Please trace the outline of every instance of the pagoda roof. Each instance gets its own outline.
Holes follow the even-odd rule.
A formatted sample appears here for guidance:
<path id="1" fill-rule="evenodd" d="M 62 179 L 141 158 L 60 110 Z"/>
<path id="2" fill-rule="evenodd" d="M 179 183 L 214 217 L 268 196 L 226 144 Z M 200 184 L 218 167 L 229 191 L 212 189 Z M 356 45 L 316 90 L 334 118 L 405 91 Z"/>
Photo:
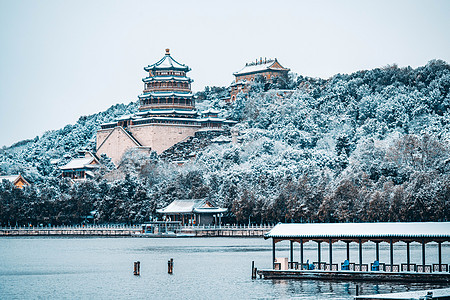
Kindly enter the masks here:
<path id="1" fill-rule="evenodd" d="M 187 81 L 191 82 L 194 81 L 190 78 L 182 76 L 175 76 L 169 75 L 171 76 L 159 76 L 147 77 L 142 79 L 143 82 L 158 81 L 168 81 L 172 80 L 179 81 Z"/>
<path id="2" fill-rule="evenodd" d="M 164 57 L 154 64 L 148 66 L 144 68 L 145 71 L 156 70 L 178 70 L 185 71 L 187 72 L 191 70 L 188 66 L 179 63 L 171 57 L 169 50 L 170 49 L 166 49 L 166 52 Z"/>
<path id="3" fill-rule="evenodd" d="M 138 97 L 140 98 L 157 97 L 180 97 L 189 98 L 193 97 L 193 94 L 190 92 L 184 92 L 186 93 L 180 92 L 175 92 L 169 91 L 171 92 L 151 92 L 139 95 Z"/>
<path id="4" fill-rule="evenodd" d="M 201 112 L 203 114 L 218 114 L 221 112 L 218 110 L 216 110 L 212 108 L 208 108 L 208 109 Z"/>
<path id="5" fill-rule="evenodd" d="M 237 72 L 233 73 L 235 76 L 247 74 L 256 73 L 267 71 L 289 71 L 290 69 L 282 67 L 280 63 L 278 62 L 276 58 L 274 60 L 270 60 L 259 63 L 257 62 L 247 63 L 246 66 Z"/>

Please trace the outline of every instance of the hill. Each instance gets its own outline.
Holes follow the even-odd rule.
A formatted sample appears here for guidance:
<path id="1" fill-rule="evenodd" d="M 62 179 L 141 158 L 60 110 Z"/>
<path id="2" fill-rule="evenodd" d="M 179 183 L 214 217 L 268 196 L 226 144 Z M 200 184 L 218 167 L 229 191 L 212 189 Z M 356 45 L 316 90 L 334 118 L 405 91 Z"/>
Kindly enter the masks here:
<path id="1" fill-rule="evenodd" d="M 239 143 L 212 143 L 196 150 L 195 158 L 180 168 L 154 155 L 147 156 L 131 151 L 125 156 L 119 169 L 108 174 L 105 178 L 69 186 L 66 182 L 55 179 L 55 167 L 44 161 L 72 153 L 79 147 L 93 147 L 93 138 L 97 125 L 123 113 L 133 112 L 136 108 L 133 103 L 110 109 L 106 112 L 82 118 L 76 124 L 45 134 L 40 138 L 2 150 L 0 167 L 3 173 L 13 173 L 20 169 L 35 182 L 32 188 L 15 192 L 5 182 L 0 189 L 0 223 L 29 222 L 68 223 L 78 222 L 92 210 L 97 210 L 96 222 L 141 222 L 152 215 L 155 209 L 174 199 L 212 197 L 220 204 L 229 208 L 228 221 L 241 223 L 290 221 L 303 222 L 381 221 L 410 221 L 447 220 L 449 215 L 450 181 L 450 66 L 443 61 L 435 60 L 416 69 L 391 66 L 347 74 L 338 74 L 327 80 L 292 76 L 285 86 L 296 87 L 292 95 L 281 97 L 275 88 L 261 80 L 256 80 L 247 98 L 241 95 L 232 106 L 222 103 L 223 89 L 207 89 L 201 93 L 202 105 L 221 109 L 223 115 L 238 120 Z"/>

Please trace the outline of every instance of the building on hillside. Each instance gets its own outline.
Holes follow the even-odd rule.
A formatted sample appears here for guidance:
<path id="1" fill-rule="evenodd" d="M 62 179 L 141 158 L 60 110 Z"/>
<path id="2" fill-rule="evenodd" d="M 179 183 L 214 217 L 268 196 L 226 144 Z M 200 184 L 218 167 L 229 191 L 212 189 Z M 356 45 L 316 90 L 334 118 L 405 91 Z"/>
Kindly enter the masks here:
<path id="1" fill-rule="evenodd" d="M 74 158 L 65 165 L 60 167 L 62 171 L 62 178 L 69 178 L 75 181 L 80 180 L 85 180 L 89 178 L 94 178 L 94 171 L 99 168 L 100 164 L 97 158 L 91 152 L 85 151 L 83 157 Z"/>
<path id="2" fill-rule="evenodd" d="M 30 183 L 29 183 L 25 180 L 21 174 L 17 174 L 19 175 L 12 175 L 0 176 L 0 182 L 4 180 L 6 180 L 10 182 L 17 188 L 21 189 L 26 186 L 30 186 Z"/>
<path id="3" fill-rule="evenodd" d="M 236 100 L 236 97 L 239 92 L 248 93 L 249 85 L 254 81 L 257 76 L 262 76 L 269 82 L 273 81 L 277 77 L 282 77 L 287 78 L 287 75 L 290 69 L 282 67 L 275 57 L 275 59 L 268 59 L 270 60 L 260 58 L 260 61 L 256 60 L 255 62 L 247 63 L 244 68 L 237 72 L 233 73 L 235 77 L 235 81 L 230 85 L 230 101 L 233 102 Z"/>
<path id="4" fill-rule="evenodd" d="M 220 225 L 223 214 L 227 212 L 226 208 L 217 207 L 213 201 L 205 199 L 191 199 L 189 200 L 175 200 L 167 206 L 161 209 L 157 209 L 157 213 L 161 214 L 166 221 L 179 221 L 183 225 Z"/>
<path id="5" fill-rule="evenodd" d="M 149 75 L 142 80 L 144 84 L 144 91 L 139 97 L 139 112 L 133 115 L 124 116 L 111 123 L 103 124 L 97 134 L 97 154 L 107 154 L 117 166 L 125 151 L 131 148 L 136 148 L 148 151 L 153 150 L 159 154 L 176 144 L 190 137 L 194 136 L 195 132 L 202 130 L 222 130 L 222 126 L 226 124 L 231 125 L 235 123 L 218 117 L 219 112 L 211 110 L 204 112 L 198 112 L 195 107 L 195 101 L 191 89 L 192 80 L 185 75 L 191 70 L 188 66 L 175 61 L 167 48 L 164 57 L 157 62 L 144 68 Z"/>

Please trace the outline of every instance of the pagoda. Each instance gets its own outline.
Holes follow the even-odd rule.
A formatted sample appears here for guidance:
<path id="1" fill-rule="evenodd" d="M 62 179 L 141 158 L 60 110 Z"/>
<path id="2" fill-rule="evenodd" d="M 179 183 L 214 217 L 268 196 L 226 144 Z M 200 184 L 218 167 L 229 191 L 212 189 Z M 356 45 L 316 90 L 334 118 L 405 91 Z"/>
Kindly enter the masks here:
<path id="1" fill-rule="evenodd" d="M 147 151 L 154 150 L 159 154 L 176 144 L 194 135 L 196 131 L 221 130 L 224 124 L 234 124 L 234 122 L 219 118 L 219 112 L 211 109 L 201 112 L 196 110 L 194 97 L 191 90 L 191 83 L 194 81 L 185 75 L 192 69 L 187 66 L 176 61 L 170 54 L 170 50 L 166 48 L 164 57 L 155 63 L 144 68 L 148 75 L 142 79 L 144 86 L 142 94 L 138 96 L 139 100 L 139 113 L 123 116 L 110 123 L 102 124 L 101 129 L 97 131 L 97 155 L 104 153 L 117 165 L 125 152 L 131 148 L 137 148 Z"/>

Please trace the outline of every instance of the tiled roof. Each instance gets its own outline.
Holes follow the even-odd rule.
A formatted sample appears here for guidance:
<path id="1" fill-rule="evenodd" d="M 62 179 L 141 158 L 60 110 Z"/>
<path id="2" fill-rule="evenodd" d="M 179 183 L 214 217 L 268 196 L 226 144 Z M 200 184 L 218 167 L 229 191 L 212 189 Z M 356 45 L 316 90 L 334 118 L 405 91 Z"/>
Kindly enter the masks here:
<path id="1" fill-rule="evenodd" d="M 280 223 L 273 228 L 269 232 L 265 234 L 265 238 L 346 238 L 389 238 L 408 237 L 412 238 L 439 237 L 450 238 L 450 222 L 431 222 L 401 223 L 387 222 L 385 223 L 318 223 L 312 224 L 296 223 L 284 224 Z"/>
<path id="2" fill-rule="evenodd" d="M 173 59 L 167 49 L 164 57 L 154 64 L 148 66 L 143 69 L 146 71 L 157 69 L 172 69 L 186 71 L 191 71 L 189 67 L 183 64 L 178 63 L 177 61 Z"/>

